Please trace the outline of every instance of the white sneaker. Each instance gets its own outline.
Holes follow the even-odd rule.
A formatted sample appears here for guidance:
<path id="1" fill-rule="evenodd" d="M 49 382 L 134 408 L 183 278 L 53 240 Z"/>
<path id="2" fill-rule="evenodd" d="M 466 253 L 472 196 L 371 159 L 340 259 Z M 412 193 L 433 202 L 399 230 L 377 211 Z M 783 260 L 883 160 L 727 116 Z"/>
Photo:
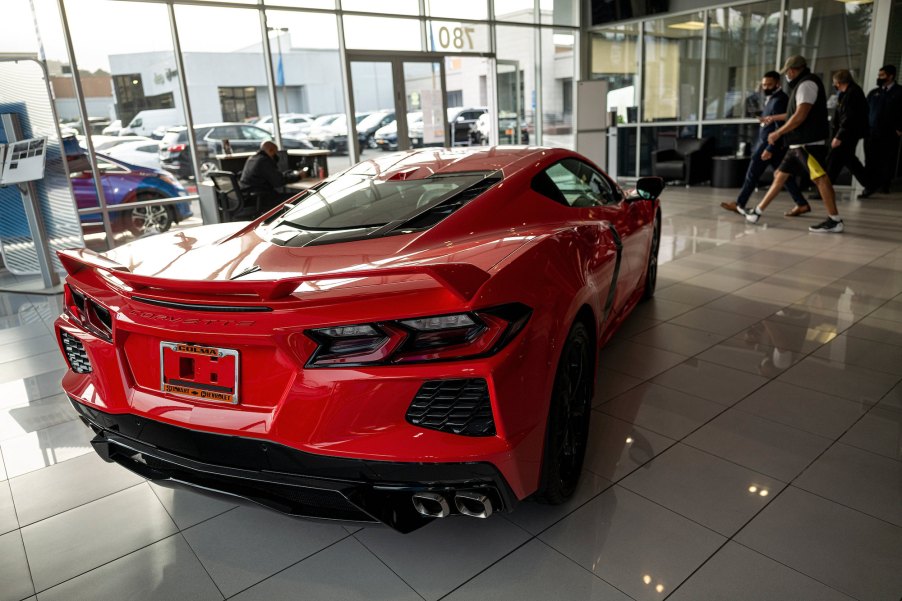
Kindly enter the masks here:
<path id="1" fill-rule="evenodd" d="M 760 220 L 761 214 L 756 211 L 755 209 L 751 209 L 746 211 L 745 216 L 746 220 L 750 223 L 755 224 Z"/>
<path id="2" fill-rule="evenodd" d="M 841 233 L 844 229 L 844 225 L 842 220 L 836 221 L 829 217 L 826 220 L 819 224 L 809 227 L 809 232 L 818 233 Z"/>

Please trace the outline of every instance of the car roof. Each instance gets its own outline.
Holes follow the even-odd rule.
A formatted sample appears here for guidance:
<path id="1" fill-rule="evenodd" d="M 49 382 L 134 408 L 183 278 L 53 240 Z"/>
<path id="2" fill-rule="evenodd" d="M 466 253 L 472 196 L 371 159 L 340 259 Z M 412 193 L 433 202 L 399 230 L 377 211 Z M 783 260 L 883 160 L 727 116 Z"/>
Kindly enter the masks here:
<path id="1" fill-rule="evenodd" d="M 405 180 L 422 179 L 438 174 L 484 172 L 503 170 L 507 177 L 523 166 L 533 163 L 537 157 L 573 156 L 572 152 L 564 149 L 532 146 L 501 146 L 495 147 L 463 148 L 426 148 L 398 153 L 365 161 L 349 169 L 347 173 L 375 176 L 380 180 Z"/>

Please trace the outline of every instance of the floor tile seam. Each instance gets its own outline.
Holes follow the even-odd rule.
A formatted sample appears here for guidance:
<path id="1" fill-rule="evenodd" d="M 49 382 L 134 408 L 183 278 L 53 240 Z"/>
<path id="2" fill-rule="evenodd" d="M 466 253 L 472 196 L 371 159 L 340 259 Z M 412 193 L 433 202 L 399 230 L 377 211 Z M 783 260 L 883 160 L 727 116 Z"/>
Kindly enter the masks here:
<path id="1" fill-rule="evenodd" d="M 614 486 L 614 482 L 605 477 L 593 472 L 588 467 L 583 467 L 580 478 L 583 478 L 586 472 L 604 480 L 608 484 L 596 493 L 577 505 L 575 505 L 564 515 L 555 520 L 547 526 L 540 529 L 536 534 L 532 535 L 536 538 L 561 522 L 589 503 Z M 528 501 L 535 503 L 537 501 Z M 525 500 L 522 502 L 528 502 Z"/>
<path id="2" fill-rule="evenodd" d="M 688 325 L 681 324 L 672 322 L 681 316 L 685 314 L 678 315 L 666 320 L 659 320 L 659 323 L 651 327 L 657 327 L 664 324 L 667 324 L 681 328 L 688 329 L 700 333 L 717 336 L 722 336 L 722 333 L 712 332 Z M 628 338 L 625 340 L 635 341 L 634 339 L 639 336 L 648 331 L 649 330 L 643 330 L 645 331 L 639 332 Z M 729 336 L 718 342 L 711 346 L 713 346 L 722 342 L 731 337 Z M 696 307 L 686 312 L 691 312 L 691 311 L 702 307 Z M 669 349 L 660 349 L 664 351 Z M 712 310 L 716 311 L 716 309 L 708 309 Z M 676 354 L 682 354 L 681 352 Z"/>
<path id="3" fill-rule="evenodd" d="M 899 333 L 900 341 L 898 342 L 894 342 L 883 340 L 875 340 L 852 332 L 850 327 L 842 332 L 844 335 L 864 341 L 871 342 L 877 342 L 890 345 L 896 347 L 902 347 L 902 332 Z M 860 322 L 855 322 L 857 323 L 852 325 L 867 325 Z"/>
<path id="4" fill-rule="evenodd" d="M 38 590 L 36 586 L 34 595 L 39 595 L 61 585 L 71 581 L 112 563 L 141 551 L 161 542 L 180 534 L 177 530 L 160 538 L 152 541 L 115 558 L 111 559 L 65 579 L 46 588 Z"/>
<path id="5" fill-rule="evenodd" d="M 657 382 L 653 380 L 667 371 L 659 373 L 646 381 L 669 390 L 696 397 L 716 404 L 728 409 L 733 407 L 764 386 L 773 381 L 769 379 L 763 384 L 755 388 L 746 395 L 729 404 L 699 396 L 695 394 L 687 392 L 668 384 L 664 382 Z M 756 375 L 739 370 L 701 359 L 696 360 L 707 362 L 720 368 L 730 369 L 738 372 L 744 375 Z"/>
<path id="6" fill-rule="evenodd" d="M 855 596 L 848 592 L 843 591 L 823 581 L 816 577 L 788 564 L 777 558 L 771 556 L 761 550 L 756 549 L 737 540 L 732 539 L 733 543 L 770 560 L 794 572 L 812 580 L 820 584 L 829 589 L 856 601 L 867 601 Z"/>
<path id="7" fill-rule="evenodd" d="M 345 535 L 318 550 L 311 553 L 285 567 L 242 589 L 226 597 L 224 593 L 220 590 L 218 585 L 210 574 L 205 565 L 186 538 L 185 539 L 195 556 L 203 567 L 205 571 L 214 583 L 224 599 L 230 599 L 242 594 L 248 590 L 259 585 L 268 580 L 290 569 L 353 536 L 350 532 L 345 531 Z M 342 526 L 335 526 L 339 528 Z"/>
<path id="8" fill-rule="evenodd" d="M 777 381 L 822 394 L 826 394 L 854 402 L 863 402 L 860 400 L 850 399 L 834 394 L 815 389 L 798 382 L 790 381 L 783 378 L 787 373 L 801 364 L 802 360 L 810 358 L 828 361 L 834 361 L 816 356 L 812 354 L 824 346 L 823 344 L 813 350 L 786 370 L 782 372 L 770 381 Z M 890 386 L 884 394 L 872 402 L 866 403 L 872 407 L 880 403 L 897 386 L 902 382 L 902 377 L 896 376 L 896 380 L 894 384 Z M 858 368 L 878 375 L 891 376 L 895 375 L 886 372 L 882 372 L 857 365 L 843 363 L 839 361 L 834 362 L 841 363 L 845 366 Z"/>
<path id="9" fill-rule="evenodd" d="M 825 440 L 831 441 L 831 445 L 840 439 L 815 432 L 803 429 L 797 426 L 790 424 L 762 415 L 749 411 L 738 406 L 741 402 L 732 408 L 734 408 L 742 413 L 761 419 L 770 423 L 782 426 Z M 848 403 L 853 404 L 857 402 L 845 398 L 835 397 Z M 840 436 L 844 435 L 845 431 L 840 435 Z"/>
<path id="10" fill-rule="evenodd" d="M 33 573 L 24 540 L 24 538 L 21 533 L 21 527 L 1 536 L 5 536 L 13 532 L 17 533 L 22 546 L 22 553 L 25 559 L 26 567 L 28 570 L 29 579 L 32 585 L 32 594 L 25 597 L 24 599 L 27 599 L 32 596 L 36 596 L 38 591 L 35 583 Z"/>
<path id="11" fill-rule="evenodd" d="M 18 335 L 13 337 L 15 339 L 11 339 L 4 342 L 0 342 L 0 349 L 5 346 L 17 345 L 32 340 L 48 337 L 53 337 L 52 332 L 43 331 L 47 327 L 41 327 L 42 331 L 39 333 Z M 8 329 L 1 331 L 10 331 Z"/>
<path id="12" fill-rule="evenodd" d="M 77 422 L 80 420 L 76 414 L 67 419 L 29 432 L 19 433 L 9 437 L 0 437 L 0 446 L 11 441 L 27 437 L 54 427 L 66 425 L 70 422 Z M 47 468 L 81 456 L 82 455 L 78 455 L 54 464 L 42 466 L 36 470 L 30 470 L 14 477 L 18 477 L 38 470 Z M 22 407 L 18 406 L 16 407 L 12 407 L 11 409 Z M 45 399 L 51 397 L 44 397 Z"/>
<path id="13" fill-rule="evenodd" d="M 731 542 L 736 542 L 735 537 L 740 533 L 763 512 L 766 508 L 770 506 L 783 494 L 790 488 L 790 484 L 788 484 L 770 498 L 771 499 L 756 511 L 731 535 L 704 561 L 675 587 L 673 591 L 666 597 L 664 601 L 677 591 L 682 585 L 690 580 L 694 574 L 698 572 L 718 553 Z M 759 551 L 752 549 L 751 550 L 768 557 Z M 804 573 L 793 570 L 799 573 Z"/>
<path id="14" fill-rule="evenodd" d="M 380 563 L 416 594 L 421 600 L 426 601 L 424 596 L 409 582 L 391 566 L 375 551 L 368 546 L 365 541 L 358 536 L 358 532 L 364 532 L 364 528 L 358 531 L 350 534 L 358 543 Z M 448 595 L 459 587 L 456 587 L 451 591 L 442 596 L 443 597 Z M 429 527 L 427 525 L 423 527 Z"/>
<path id="15" fill-rule="evenodd" d="M 436 601 L 441 601 L 481 575 L 491 568 L 495 566 L 508 557 L 528 544 L 533 540 L 538 540 L 538 537 L 529 534 L 529 538 L 506 553 L 504 555 L 478 571 L 478 572 L 446 593 L 440 596 Z"/>
<path id="16" fill-rule="evenodd" d="M 0 357 L 2 357 L 4 347 L 11 347 L 15 349 L 24 348 L 24 342 L 28 342 L 36 340 L 50 339 L 47 341 L 53 345 L 50 349 L 30 350 L 24 350 L 24 355 L 16 355 L 12 357 L 4 359 L 0 358 L 0 362 L 0 366 L 30 358 L 39 355 L 45 355 L 48 353 L 59 352 L 59 348 L 56 344 L 55 340 L 45 334 L 42 334 L 33 338 L 0 344 Z M 28 347 L 33 349 L 32 344 Z"/>
<path id="17" fill-rule="evenodd" d="M 200 559 L 193 547 L 189 543 L 182 530 L 179 530 L 176 534 L 180 537 L 197 561 L 219 594 L 222 599 L 226 598 L 224 594 L 204 564 Z M 170 514 L 170 519 L 174 520 Z"/>
<path id="18" fill-rule="evenodd" d="M 629 476 L 649 463 L 655 458 L 663 454 L 675 445 L 681 441 L 660 435 L 672 442 L 665 447 L 657 454 L 646 461 L 637 465 L 632 469 L 625 473 L 620 477 L 613 480 L 604 475 L 594 471 L 589 467 L 584 466 L 583 469 L 588 471 L 595 475 L 610 481 L 614 486 Z M 631 423 L 616 417 L 614 418 L 634 426 L 636 425 Z"/>
<path id="19" fill-rule="evenodd" d="M 645 500 L 702 528 L 725 539 L 730 539 L 732 535 L 722 533 L 709 526 L 702 523 L 693 518 L 689 517 L 678 511 L 665 505 L 661 502 L 651 498 L 646 495 L 626 486 L 621 480 L 614 486 L 619 486 L 630 493 L 640 497 Z M 761 509 L 765 507 L 776 498 L 777 494 L 764 504 Z M 738 528 L 744 527 L 745 523 Z"/>
<path id="20" fill-rule="evenodd" d="M 543 540 L 537 536 L 536 539 L 538 543 L 549 549 L 553 552 L 559 555 L 582 570 L 586 572 L 593 577 L 598 579 L 612 587 L 614 589 L 621 593 L 629 599 L 635 599 L 635 598 L 611 582 L 587 568 L 583 566 L 552 545 Z"/>
<path id="21" fill-rule="evenodd" d="M 885 528 L 888 526 L 899 531 L 902 536 L 902 523 L 895 523 L 860 508 L 854 507 L 844 502 L 829 497 L 822 493 L 808 489 L 797 483 L 793 482 L 793 484 L 787 486 L 787 488 L 791 487 L 839 506 L 883 523 Z"/>
<path id="22" fill-rule="evenodd" d="M 694 396 L 687 393 L 683 393 L 694 398 L 708 402 L 713 403 L 722 409 L 711 417 L 698 425 L 683 436 L 679 438 L 675 438 L 669 434 L 661 432 L 645 425 L 639 424 L 634 421 L 628 421 L 617 415 L 601 410 L 601 406 L 612 402 L 614 400 L 603 403 L 596 408 L 591 409 L 608 418 L 614 418 L 630 425 L 642 428 L 648 430 L 653 433 L 678 443 L 682 441 L 689 436 L 712 421 L 731 408 L 721 404 Z M 660 454 L 652 458 L 653 461 Z M 671 388 L 667 390 L 675 390 Z"/>
<path id="23" fill-rule="evenodd" d="M 26 401 L 19 404 L 7 406 L 0 410 L 0 413 L 8 412 L 9 410 L 27 407 L 35 403 L 59 396 L 66 400 L 68 404 L 68 398 L 65 392 L 59 391 L 48 394 L 44 394 L 41 396 L 30 398 Z M 70 407 L 71 403 L 69 403 Z"/>
<path id="24" fill-rule="evenodd" d="M 871 455 L 894 461 L 902 462 L 902 458 L 896 458 L 888 457 L 879 453 L 842 441 L 842 438 L 846 436 L 851 430 L 863 420 L 873 411 L 878 407 L 878 404 L 873 404 L 850 425 L 842 432 L 842 434 L 831 443 L 830 448 L 836 445 L 841 445 L 865 452 Z M 902 410 L 891 408 L 894 411 L 902 412 Z M 823 452 L 826 453 L 829 448 Z"/>
<path id="25" fill-rule="evenodd" d="M 92 500 L 84 502 L 54 514 L 29 523 L 25 525 L 20 525 L 20 529 L 29 528 L 47 520 L 57 517 L 99 501 L 106 499 L 112 496 L 147 484 L 147 481 L 143 481 L 118 490 L 110 492 Z M 178 532 L 178 527 L 167 512 L 167 515 L 172 522 Z M 15 506 L 15 496 L 13 493 L 13 502 Z M 165 510 L 165 506 L 162 508 Z"/>
<path id="26" fill-rule="evenodd" d="M 182 533 L 187 530 L 239 508 L 241 506 L 237 504 L 216 514 L 203 519 L 184 528 L 181 528 L 176 521 L 174 516 L 169 510 L 160 498 L 155 489 L 151 484 L 150 480 L 145 479 L 144 484 L 145 482 L 155 496 L 178 529 L 179 532 Z"/>

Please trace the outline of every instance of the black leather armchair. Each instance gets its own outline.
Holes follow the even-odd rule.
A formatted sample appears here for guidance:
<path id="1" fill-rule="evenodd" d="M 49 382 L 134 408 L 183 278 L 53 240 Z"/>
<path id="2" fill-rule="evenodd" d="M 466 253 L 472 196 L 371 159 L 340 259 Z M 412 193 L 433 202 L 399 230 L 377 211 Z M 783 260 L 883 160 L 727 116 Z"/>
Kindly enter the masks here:
<path id="1" fill-rule="evenodd" d="M 207 173 L 216 190 L 217 206 L 220 222 L 224 223 L 254 219 L 261 214 L 260 196 L 243 193 L 240 189 L 238 179 L 235 173 L 228 171 L 220 171 L 214 170 Z"/>
<path id="2" fill-rule="evenodd" d="M 652 169 L 653 175 L 661 177 L 666 181 L 682 181 L 688 185 L 711 180 L 712 160 L 715 145 L 713 138 L 676 138 L 676 148 L 661 150 L 654 152 Z"/>

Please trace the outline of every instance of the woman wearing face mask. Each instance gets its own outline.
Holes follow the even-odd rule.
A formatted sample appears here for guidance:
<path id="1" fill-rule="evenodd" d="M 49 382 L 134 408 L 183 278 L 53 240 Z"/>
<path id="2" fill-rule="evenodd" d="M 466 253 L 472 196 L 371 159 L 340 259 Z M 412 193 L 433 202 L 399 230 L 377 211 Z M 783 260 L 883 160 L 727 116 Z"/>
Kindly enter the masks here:
<path id="1" fill-rule="evenodd" d="M 887 65 L 879 70 L 876 88 L 868 92 L 867 101 L 870 109 L 869 120 L 869 135 L 865 144 L 866 163 L 872 187 L 866 188 L 860 197 L 865 198 L 879 191 L 888 193 L 896 163 L 900 135 L 902 137 L 902 88 L 896 82 L 896 68 L 892 65 Z"/>

